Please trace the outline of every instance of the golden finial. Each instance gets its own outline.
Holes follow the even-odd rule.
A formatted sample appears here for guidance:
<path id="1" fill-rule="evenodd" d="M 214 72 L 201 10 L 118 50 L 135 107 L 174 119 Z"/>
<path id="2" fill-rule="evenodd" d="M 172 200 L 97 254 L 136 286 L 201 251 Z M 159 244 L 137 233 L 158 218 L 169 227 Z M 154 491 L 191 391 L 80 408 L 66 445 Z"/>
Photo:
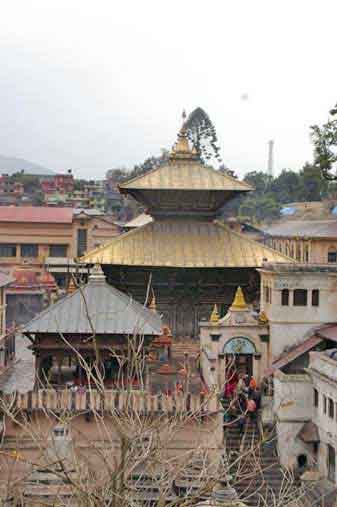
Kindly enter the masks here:
<path id="1" fill-rule="evenodd" d="M 236 291 L 235 297 L 233 302 L 231 306 L 231 309 L 246 309 L 247 307 L 243 292 L 240 286 L 239 286 Z"/>
<path id="2" fill-rule="evenodd" d="M 150 309 L 155 312 L 157 311 L 156 304 L 156 299 L 154 293 L 153 294 L 153 295 L 151 299 L 151 301 L 149 305 L 149 309 Z"/>
<path id="3" fill-rule="evenodd" d="M 198 156 L 199 154 L 197 149 L 195 145 L 193 145 L 191 153 L 193 154 L 191 155 L 196 155 Z"/>
<path id="4" fill-rule="evenodd" d="M 215 323 L 217 323 L 219 320 L 219 316 L 218 309 L 216 304 L 214 304 L 213 310 L 211 315 L 210 318 L 210 322 Z"/>
<path id="5" fill-rule="evenodd" d="M 183 155 L 183 159 L 187 154 L 190 157 L 191 152 L 187 135 L 186 120 L 187 115 L 185 110 L 184 109 L 182 115 L 183 123 L 178 135 L 178 139 L 174 147 L 171 152 L 171 157 L 174 158 L 178 157 L 179 159 L 179 155 Z"/>
<path id="6" fill-rule="evenodd" d="M 269 320 L 265 312 L 266 311 L 263 311 L 259 314 L 258 319 L 259 324 L 264 325 L 268 324 Z"/>

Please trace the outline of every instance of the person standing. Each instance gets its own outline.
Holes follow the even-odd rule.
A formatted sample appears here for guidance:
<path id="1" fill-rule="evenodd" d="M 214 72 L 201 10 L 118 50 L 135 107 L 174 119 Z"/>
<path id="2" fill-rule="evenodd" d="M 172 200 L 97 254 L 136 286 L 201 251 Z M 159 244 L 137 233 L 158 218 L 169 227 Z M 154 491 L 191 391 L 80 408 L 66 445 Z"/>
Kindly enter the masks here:
<path id="1" fill-rule="evenodd" d="M 254 400 L 250 397 L 251 398 L 248 398 L 246 407 L 247 411 L 248 414 L 252 421 L 255 420 L 256 416 L 256 404 Z"/>
<path id="2" fill-rule="evenodd" d="M 250 397 L 255 390 L 256 390 L 257 386 L 257 384 L 255 378 L 252 376 L 249 382 L 249 387 L 248 392 Z"/>
<path id="3" fill-rule="evenodd" d="M 261 406 L 261 393 L 259 388 L 257 387 L 253 393 L 252 394 L 252 398 L 255 402 L 256 406 L 256 411 L 260 410 Z"/>

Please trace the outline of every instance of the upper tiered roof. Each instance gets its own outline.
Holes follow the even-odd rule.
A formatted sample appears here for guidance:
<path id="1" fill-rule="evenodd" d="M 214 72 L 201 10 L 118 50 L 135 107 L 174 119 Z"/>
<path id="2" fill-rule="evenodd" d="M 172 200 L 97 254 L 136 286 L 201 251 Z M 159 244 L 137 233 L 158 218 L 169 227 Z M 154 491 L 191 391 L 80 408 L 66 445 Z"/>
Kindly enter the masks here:
<path id="1" fill-rule="evenodd" d="M 120 193 L 129 194 L 148 208 L 150 214 L 181 214 L 194 212 L 202 214 L 214 214 L 226 202 L 239 193 L 251 191 L 252 187 L 246 183 L 238 180 L 225 173 L 221 172 L 203 164 L 195 148 L 190 147 L 184 124 L 178 136 L 178 140 L 172 151 L 168 162 L 140 176 L 119 185 Z"/>

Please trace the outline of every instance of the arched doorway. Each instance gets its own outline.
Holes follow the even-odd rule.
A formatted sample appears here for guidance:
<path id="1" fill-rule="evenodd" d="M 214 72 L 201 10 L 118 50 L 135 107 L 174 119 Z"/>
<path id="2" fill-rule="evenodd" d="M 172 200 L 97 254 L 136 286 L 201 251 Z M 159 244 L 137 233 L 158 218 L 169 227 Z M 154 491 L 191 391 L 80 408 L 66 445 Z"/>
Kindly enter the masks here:
<path id="1" fill-rule="evenodd" d="M 225 345 L 223 351 L 224 353 L 226 369 L 228 368 L 235 371 L 236 374 L 244 374 L 249 376 L 253 376 L 253 357 L 256 352 L 256 348 L 253 342 L 249 338 L 241 336 L 231 338 Z"/>
<path id="2" fill-rule="evenodd" d="M 334 448 L 334 447 L 329 444 L 327 446 L 327 460 L 328 474 L 328 478 L 331 482 L 335 483 L 336 477 L 336 452 Z"/>

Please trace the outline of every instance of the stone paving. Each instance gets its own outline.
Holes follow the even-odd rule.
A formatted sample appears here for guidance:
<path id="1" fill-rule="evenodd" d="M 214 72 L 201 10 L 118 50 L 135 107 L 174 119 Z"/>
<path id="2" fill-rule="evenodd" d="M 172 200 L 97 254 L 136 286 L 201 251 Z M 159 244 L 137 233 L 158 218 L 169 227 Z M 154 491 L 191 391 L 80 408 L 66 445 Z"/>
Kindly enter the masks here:
<path id="1" fill-rule="evenodd" d="M 16 361 L 8 371 L 4 375 L 0 376 L 0 391 L 7 393 L 14 391 L 25 392 L 33 389 L 34 385 L 34 357 L 31 350 L 27 348 L 31 343 L 28 338 L 20 334 L 16 336 Z"/>

